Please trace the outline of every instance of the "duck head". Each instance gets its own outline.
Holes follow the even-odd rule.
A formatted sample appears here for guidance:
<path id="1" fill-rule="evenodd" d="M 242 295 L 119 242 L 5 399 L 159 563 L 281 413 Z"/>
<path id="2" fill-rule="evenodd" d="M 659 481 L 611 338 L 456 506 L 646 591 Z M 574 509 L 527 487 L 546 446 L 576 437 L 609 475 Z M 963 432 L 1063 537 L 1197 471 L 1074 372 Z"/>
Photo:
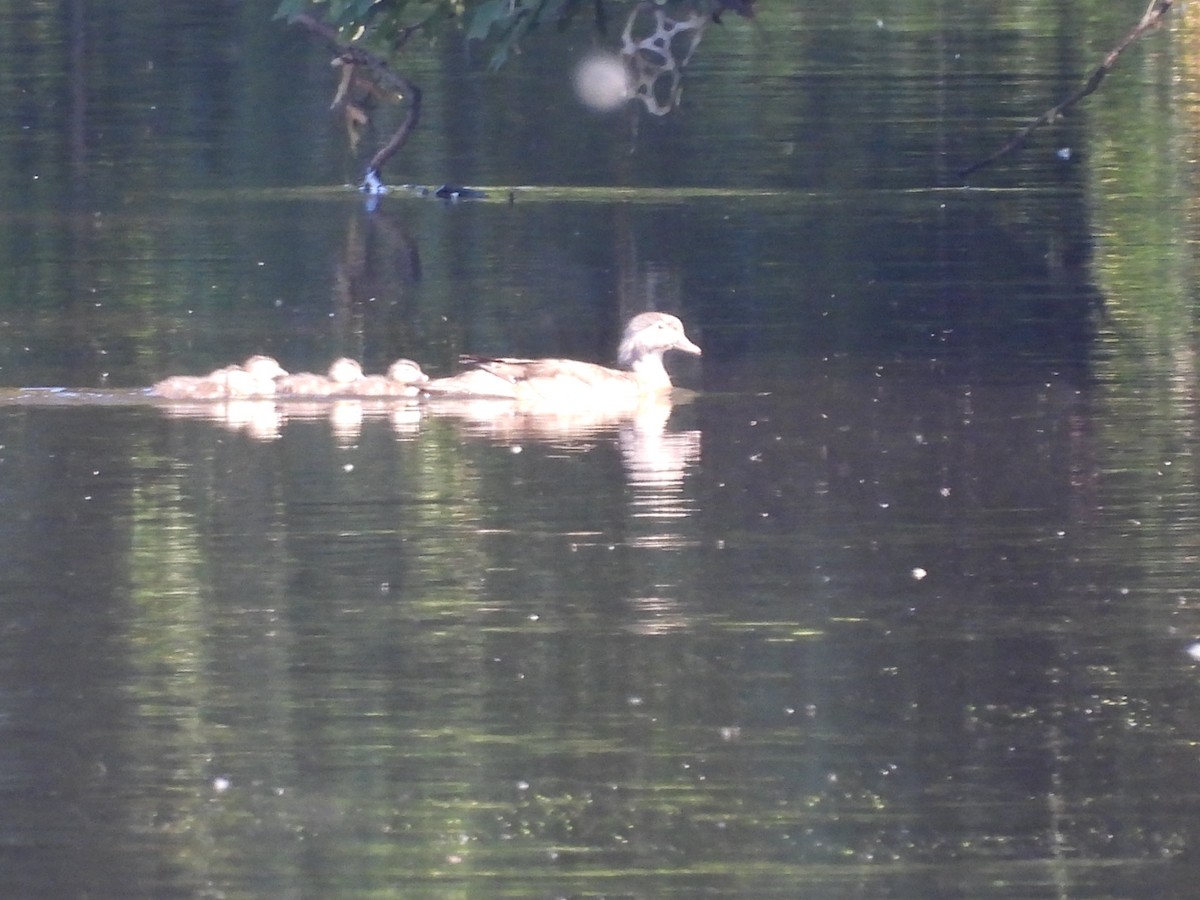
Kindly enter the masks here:
<path id="1" fill-rule="evenodd" d="M 275 358 L 269 356 L 256 354 L 249 357 L 242 364 L 241 368 L 256 378 L 270 380 L 287 375 L 287 371 L 281 366 Z"/>
<path id="2" fill-rule="evenodd" d="M 404 384 L 418 385 L 427 382 L 429 378 L 415 361 L 405 358 L 401 358 L 392 363 L 387 370 L 387 377 L 392 380 Z"/>
<path id="3" fill-rule="evenodd" d="M 355 360 L 345 357 L 334 360 L 327 372 L 327 377 L 335 386 L 352 384 L 364 377 L 361 365 Z"/>
<path id="4" fill-rule="evenodd" d="M 694 355 L 701 355 L 701 348 L 687 338 L 681 321 L 673 315 L 657 312 L 646 312 L 633 317 L 627 325 L 618 352 L 618 361 L 621 366 L 638 372 L 641 363 L 646 360 L 654 360 L 653 365 L 661 366 L 661 356 L 668 350 L 677 350 Z"/>

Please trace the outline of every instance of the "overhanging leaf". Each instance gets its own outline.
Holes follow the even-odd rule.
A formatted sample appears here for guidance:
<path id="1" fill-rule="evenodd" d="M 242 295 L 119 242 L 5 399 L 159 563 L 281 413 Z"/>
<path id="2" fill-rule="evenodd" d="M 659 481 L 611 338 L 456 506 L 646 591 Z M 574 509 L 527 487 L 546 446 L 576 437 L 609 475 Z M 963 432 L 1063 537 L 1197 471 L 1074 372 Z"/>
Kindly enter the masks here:
<path id="1" fill-rule="evenodd" d="M 517 18 L 523 11 L 518 2 L 511 0 L 487 0 L 478 6 L 470 16 L 466 36 L 468 40 L 482 40 L 487 38 L 494 26 L 507 20 Z"/>

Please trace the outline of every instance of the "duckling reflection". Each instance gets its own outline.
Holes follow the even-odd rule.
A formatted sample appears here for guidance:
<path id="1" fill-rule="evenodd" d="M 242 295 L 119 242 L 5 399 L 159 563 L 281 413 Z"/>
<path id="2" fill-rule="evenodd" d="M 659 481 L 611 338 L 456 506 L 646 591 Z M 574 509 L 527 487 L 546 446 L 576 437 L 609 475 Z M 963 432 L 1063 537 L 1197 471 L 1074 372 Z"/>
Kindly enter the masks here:
<path id="1" fill-rule="evenodd" d="M 231 400 L 223 405 L 224 415 L 222 423 L 228 429 L 241 432 L 255 440 L 266 441 L 278 439 L 281 434 L 282 418 L 275 403 L 267 399 L 246 399 L 242 400 Z"/>
<path id="2" fill-rule="evenodd" d="M 408 399 L 389 397 L 356 397 L 341 395 L 334 395 L 323 398 L 296 398 L 277 405 L 281 416 L 285 421 L 309 422 L 318 421 L 326 422 L 339 443 L 353 442 L 359 436 L 364 420 L 377 419 L 389 421 L 397 435 L 411 435 L 417 433 L 421 420 L 420 405 Z"/>
<path id="3" fill-rule="evenodd" d="M 422 392 L 433 397 L 494 398 L 517 401 L 530 407 L 585 408 L 610 410 L 633 409 L 642 398 L 669 393 L 673 385 L 663 363 L 663 355 L 671 349 L 700 356 L 701 348 L 688 339 L 679 318 L 665 313 L 647 312 L 633 317 L 626 326 L 618 352 L 619 370 L 581 361 L 561 359 L 465 358 L 474 368 L 453 376 L 431 380 L 422 386 Z"/>
<path id="4" fill-rule="evenodd" d="M 338 446 L 345 447 L 352 445 L 361 435 L 364 416 L 364 409 L 361 401 L 350 399 L 338 399 L 332 403 L 328 413 L 331 431 Z"/>
<path id="5" fill-rule="evenodd" d="M 279 438 L 282 418 L 275 402 L 271 399 L 224 399 L 214 401 L 175 401 L 160 407 L 170 418 L 203 419 L 214 423 L 234 432 L 240 432 L 255 440 L 267 441 Z"/>

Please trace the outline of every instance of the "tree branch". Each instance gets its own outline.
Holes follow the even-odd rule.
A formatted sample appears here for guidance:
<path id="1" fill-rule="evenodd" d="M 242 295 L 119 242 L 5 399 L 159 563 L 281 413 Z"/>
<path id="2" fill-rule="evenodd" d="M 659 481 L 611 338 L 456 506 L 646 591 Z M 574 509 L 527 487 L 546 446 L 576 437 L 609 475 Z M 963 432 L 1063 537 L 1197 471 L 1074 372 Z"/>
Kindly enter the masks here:
<path id="1" fill-rule="evenodd" d="M 957 177 L 964 178 L 989 165 L 1005 155 L 1021 147 L 1036 128 L 1057 120 L 1071 107 L 1095 91 L 1115 64 L 1122 52 L 1147 32 L 1159 26 L 1173 4 L 1174 0 L 1151 0 L 1139 23 L 1108 53 L 1080 88 L 1061 102 L 1043 113 L 1013 135 L 1007 143 L 991 155 L 958 172 Z"/>
<path id="2" fill-rule="evenodd" d="M 380 170 L 405 144 L 419 121 L 422 93 L 416 84 L 394 70 L 384 59 L 367 49 L 343 42 L 335 29 L 327 23 L 306 14 L 298 14 L 290 18 L 291 23 L 301 25 L 328 43 L 343 63 L 367 69 L 376 80 L 408 100 L 408 107 L 404 118 L 392 136 L 374 155 L 369 162 L 361 186 L 365 190 L 376 192 L 382 188 Z"/>

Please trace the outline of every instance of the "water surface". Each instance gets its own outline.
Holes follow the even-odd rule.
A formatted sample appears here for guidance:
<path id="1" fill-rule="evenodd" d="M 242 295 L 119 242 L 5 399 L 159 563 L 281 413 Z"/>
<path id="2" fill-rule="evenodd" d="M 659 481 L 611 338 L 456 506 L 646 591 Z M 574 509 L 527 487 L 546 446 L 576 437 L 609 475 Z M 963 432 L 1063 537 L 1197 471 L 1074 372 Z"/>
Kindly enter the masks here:
<path id="1" fill-rule="evenodd" d="M 40 34 L 0 58 L 0 93 L 14 113 L 0 128 L 0 317 L 0 859 L 0 883 L 11 896 L 795 897 L 1184 898 L 1194 893 L 1197 796 L 1197 479 L 1191 161 L 1173 148 L 1193 143 L 1189 21 L 1138 46 L 1086 108 L 965 188 L 951 177 L 1071 87 L 1097 51 L 1130 26 L 1117 11 L 1022 2 L 1002 11 L 763 10 L 756 28 L 734 19 L 709 31 L 690 69 L 680 115 L 628 123 L 579 111 L 561 74 L 586 37 L 488 76 L 451 46 L 413 56 L 428 93 L 426 122 L 393 171 L 395 182 L 481 184 L 489 199 L 452 205 L 394 192 L 372 210 L 349 189 L 360 164 L 325 110 L 333 87 L 324 55 L 250 4 L 216 4 L 205 17 L 133 1 L 113 11 L 0 3 L 1 34 Z M 705 356 L 669 363 L 683 394 L 630 416 L 529 417 L 504 408 L 355 403 L 182 407 L 146 402 L 137 389 L 170 372 L 199 372 L 259 351 L 306 370 L 348 353 L 377 370 L 401 354 L 448 373 L 460 352 L 610 359 L 625 318 L 650 307 L 680 314 Z"/>

